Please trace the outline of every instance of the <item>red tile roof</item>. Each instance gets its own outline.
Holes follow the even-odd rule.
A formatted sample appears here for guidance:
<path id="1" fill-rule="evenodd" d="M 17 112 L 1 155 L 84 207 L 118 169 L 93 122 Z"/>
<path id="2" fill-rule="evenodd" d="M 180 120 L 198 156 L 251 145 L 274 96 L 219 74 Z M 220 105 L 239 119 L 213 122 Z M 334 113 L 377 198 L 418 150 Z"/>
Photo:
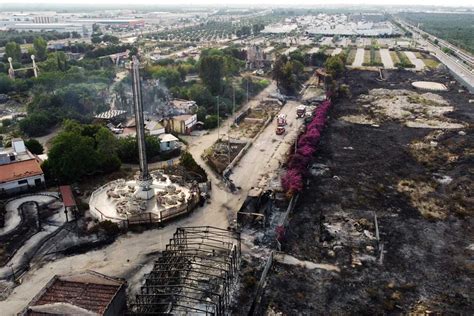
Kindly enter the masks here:
<path id="1" fill-rule="evenodd" d="M 43 174 L 43 172 L 38 161 L 34 159 L 30 159 L 28 160 L 24 160 L 0 165 L 0 183 L 18 180 L 33 176 L 39 175 Z"/>
<path id="2" fill-rule="evenodd" d="M 30 309 L 27 315 L 35 315 L 34 312 L 35 307 L 44 306 L 53 306 L 62 303 L 79 307 L 88 311 L 102 315 L 115 297 L 118 292 L 125 284 L 125 280 L 108 277 L 91 271 L 89 272 L 75 276 L 67 277 L 55 276 L 51 282 L 45 287 L 39 297 L 35 298 L 29 305 Z"/>

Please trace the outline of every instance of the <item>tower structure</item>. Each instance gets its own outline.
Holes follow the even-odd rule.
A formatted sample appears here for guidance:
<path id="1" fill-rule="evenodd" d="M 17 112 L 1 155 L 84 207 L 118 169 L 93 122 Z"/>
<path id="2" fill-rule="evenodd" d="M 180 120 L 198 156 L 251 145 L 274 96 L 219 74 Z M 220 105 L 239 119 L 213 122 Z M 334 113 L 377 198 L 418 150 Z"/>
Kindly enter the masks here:
<path id="1" fill-rule="evenodd" d="M 145 140 L 144 119 L 142 97 L 141 82 L 139 72 L 139 62 L 137 57 L 133 55 L 131 65 L 133 98 L 135 115 L 136 131 L 136 136 L 138 145 L 140 173 L 137 181 L 138 187 L 135 193 L 136 198 L 144 200 L 148 200 L 152 198 L 154 194 L 154 191 L 151 187 L 153 180 L 149 173 L 146 155 Z"/>

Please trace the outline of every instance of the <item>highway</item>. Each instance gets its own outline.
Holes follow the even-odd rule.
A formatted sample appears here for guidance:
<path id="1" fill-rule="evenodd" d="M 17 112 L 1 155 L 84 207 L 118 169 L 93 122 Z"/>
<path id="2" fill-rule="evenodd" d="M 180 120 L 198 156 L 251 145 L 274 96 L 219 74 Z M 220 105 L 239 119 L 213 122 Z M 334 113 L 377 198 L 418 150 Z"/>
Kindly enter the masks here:
<path id="1" fill-rule="evenodd" d="M 441 45 L 447 44 L 446 46 L 454 51 L 458 57 L 444 53 L 441 48 L 435 45 L 429 41 L 423 38 L 423 35 L 427 35 L 431 39 L 437 39 L 437 38 L 412 26 L 401 20 L 396 20 L 413 33 L 413 38 L 423 47 L 424 47 L 431 52 L 458 77 L 471 93 L 474 93 L 474 72 L 468 65 L 472 65 L 472 61 L 473 57 L 465 52 L 463 52 L 456 47 L 444 41 L 443 40 Z M 438 44 L 442 41 L 438 39 Z"/>

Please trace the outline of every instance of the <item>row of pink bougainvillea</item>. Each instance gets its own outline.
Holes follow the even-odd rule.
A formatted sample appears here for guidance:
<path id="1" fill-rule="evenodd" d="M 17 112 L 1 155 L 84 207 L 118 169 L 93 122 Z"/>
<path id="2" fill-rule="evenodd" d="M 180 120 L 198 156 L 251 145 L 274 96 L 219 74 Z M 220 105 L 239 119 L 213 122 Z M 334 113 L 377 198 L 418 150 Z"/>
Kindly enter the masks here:
<path id="1" fill-rule="evenodd" d="M 290 157 L 287 170 L 281 179 L 282 186 L 286 193 L 290 197 L 299 192 L 303 189 L 303 179 L 307 171 L 307 167 L 310 162 L 311 158 L 317 149 L 321 133 L 325 125 L 328 111 L 331 106 L 330 100 L 326 100 L 318 107 L 314 111 L 312 120 L 306 127 L 306 131 L 299 137 L 296 152 Z"/>

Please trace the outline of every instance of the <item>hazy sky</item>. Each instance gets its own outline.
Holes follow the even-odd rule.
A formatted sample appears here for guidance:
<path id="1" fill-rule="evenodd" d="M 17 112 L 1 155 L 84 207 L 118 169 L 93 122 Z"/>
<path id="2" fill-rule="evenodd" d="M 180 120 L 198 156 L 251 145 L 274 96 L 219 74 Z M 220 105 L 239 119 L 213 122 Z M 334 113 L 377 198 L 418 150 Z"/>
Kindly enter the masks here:
<path id="1" fill-rule="evenodd" d="M 41 3 L 64 4 L 77 4 L 88 5 L 92 4 L 99 5 L 108 5 L 112 6 L 117 4 L 122 5 L 129 5 L 140 4 L 173 6 L 184 5 L 189 6 L 212 5 L 220 5 L 259 6 L 291 6 L 300 5 L 309 6 L 322 5 L 347 4 L 391 5 L 428 5 L 451 6 L 474 6 L 474 0 L 456 0 L 452 1 L 442 0 L 196 0 L 192 1 L 188 0 L 39 0 L 14 0 L 0 0 L 0 4 L 13 3 L 17 4 L 22 3 Z"/>

